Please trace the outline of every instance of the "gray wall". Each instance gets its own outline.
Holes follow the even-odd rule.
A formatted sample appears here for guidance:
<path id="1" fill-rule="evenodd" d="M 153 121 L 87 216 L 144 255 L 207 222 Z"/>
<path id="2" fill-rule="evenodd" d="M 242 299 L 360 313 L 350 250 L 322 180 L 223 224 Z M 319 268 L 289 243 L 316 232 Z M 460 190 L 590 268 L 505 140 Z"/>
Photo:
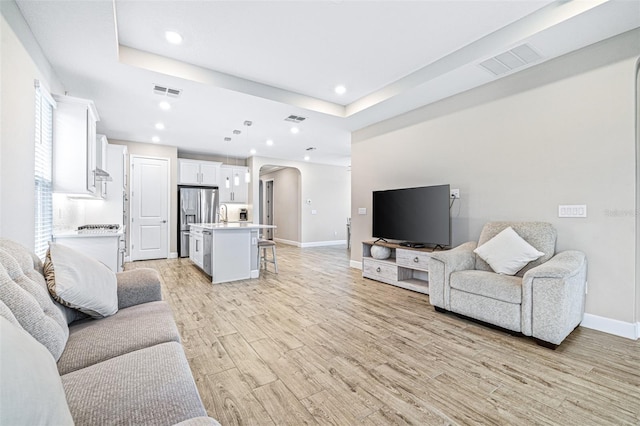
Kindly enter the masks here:
<path id="1" fill-rule="evenodd" d="M 297 242 L 301 242 L 301 236 L 300 207 L 301 203 L 300 196 L 301 189 L 300 180 L 300 171 L 295 168 L 285 168 L 272 173 L 261 175 L 260 180 L 264 182 L 269 180 L 273 180 L 273 215 L 274 223 L 277 227 L 274 231 L 274 238 L 277 239 Z"/>
<path id="2" fill-rule="evenodd" d="M 361 260 L 361 241 L 371 237 L 371 215 L 357 215 L 358 207 L 371 208 L 371 191 L 380 189 L 448 183 L 460 189 L 461 197 L 452 208 L 453 245 L 477 239 L 484 222 L 498 220 L 537 220 L 551 222 L 558 230 L 557 250 L 578 249 L 586 252 L 589 261 L 587 313 L 628 323 L 637 323 L 636 241 L 638 237 L 636 202 L 638 191 L 636 183 L 636 61 L 640 54 L 639 31 L 634 31 L 433 105 L 354 133 L 352 149 L 352 198 L 353 238 L 352 262 Z M 558 219 L 558 204 L 588 204 L 588 219 Z"/>
<path id="3" fill-rule="evenodd" d="M 298 205 L 300 213 L 300 246 L 329 245 L 346 241 L 346 222 L 350 212 L 351 180 L 351 172 L 345 167 L 325 165 L 306 162 L 301 162 L 254 156 L 247 160 L 253 177 L 258 176 L 260 168 L 267 165 L 274 166 L 292 167 L 300 171 L 300 201 Z M 256 211 L 259 204 L 258 179 L 253 179 L 249 189 L 249 199 Z M 253 221 L 258 220 L 257 211 Z M 311 204 L 307 204 L 305 200 L 311 200 Z M 317 210 L 315 215 L 311 214 L 313 210 Z"/>

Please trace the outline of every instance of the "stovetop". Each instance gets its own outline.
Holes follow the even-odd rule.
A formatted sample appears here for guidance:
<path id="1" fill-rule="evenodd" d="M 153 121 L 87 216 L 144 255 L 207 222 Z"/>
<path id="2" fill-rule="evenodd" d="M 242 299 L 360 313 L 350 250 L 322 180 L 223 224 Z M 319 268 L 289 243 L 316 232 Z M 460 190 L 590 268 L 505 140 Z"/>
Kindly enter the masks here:
<path id="1" fill-rule="evenodd" d="M 120 228 L 120 224 L 89 224 L 83 225 L 78 227 L 77 231 L 80 233 L 115 233 L 119 232 Z"/>

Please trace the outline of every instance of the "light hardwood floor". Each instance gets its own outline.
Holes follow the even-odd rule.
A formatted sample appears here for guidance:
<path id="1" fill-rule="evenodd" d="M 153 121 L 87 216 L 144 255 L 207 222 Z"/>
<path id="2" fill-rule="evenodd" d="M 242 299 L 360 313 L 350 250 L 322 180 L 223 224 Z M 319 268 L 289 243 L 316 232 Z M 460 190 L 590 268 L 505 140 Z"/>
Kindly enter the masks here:
<path id="1" fill-rule="evenodd" d="M 214 285 L 187 258 L 129 263 L 126 268 L 150 267 L 159 270 L 163 278 L 163 296 L 171 304 L 196 382 L 207 411 L 223 425 L 316 424 L 350 425 L 355 424 L 381 425 L 398 424 L 432 425 L 467 424 L 640 425 L 640 342 L 579 327 L 554 351 L 536 345 L 531 339 L 514 336 L 446 314 L 436 313 L 425 295 L 364 279 L 359 270 L 349 268 L 348 252 L 343 248 L 298 248 L 278 244 L 279 274 L 263 273 L 259 279 Z"/>

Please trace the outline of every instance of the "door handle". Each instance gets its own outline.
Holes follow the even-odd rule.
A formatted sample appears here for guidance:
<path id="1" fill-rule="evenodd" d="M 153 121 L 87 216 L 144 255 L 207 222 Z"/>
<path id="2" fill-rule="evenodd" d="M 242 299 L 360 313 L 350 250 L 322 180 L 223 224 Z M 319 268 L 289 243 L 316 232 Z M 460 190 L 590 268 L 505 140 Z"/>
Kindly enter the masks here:
<path id="1" fill-rule="evenodd" d="M 162 223 L 167 223 L 167 220 L 163 220 Z"/>

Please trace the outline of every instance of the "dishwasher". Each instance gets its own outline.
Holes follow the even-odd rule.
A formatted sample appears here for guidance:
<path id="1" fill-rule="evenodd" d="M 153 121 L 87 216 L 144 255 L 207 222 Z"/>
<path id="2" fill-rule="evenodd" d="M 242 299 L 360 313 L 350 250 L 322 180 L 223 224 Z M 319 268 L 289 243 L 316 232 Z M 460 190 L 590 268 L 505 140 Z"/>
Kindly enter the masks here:
<path id="1" fill-rule="evenodd" d="M 210 276 L 212 276 L 212 245 L 213 241 L 212 240 L 213 236 L 212 234 L 212 230 L 204 229 L 202 233 L 203 235 L 203 268 L 204 272 Z"/>

